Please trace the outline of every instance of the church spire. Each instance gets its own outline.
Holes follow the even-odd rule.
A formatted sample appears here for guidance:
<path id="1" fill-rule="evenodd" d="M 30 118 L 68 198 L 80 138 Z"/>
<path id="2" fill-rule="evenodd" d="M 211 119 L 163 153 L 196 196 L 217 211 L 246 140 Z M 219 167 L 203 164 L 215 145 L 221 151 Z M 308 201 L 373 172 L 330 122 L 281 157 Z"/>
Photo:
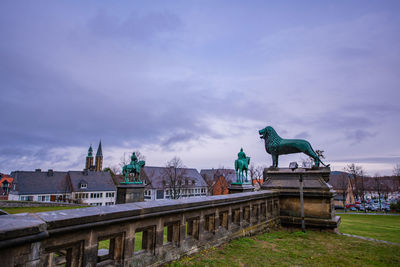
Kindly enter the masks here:
<path id="1" fill-rule="evenodd" d="M 95 171 L 99 172 L 102 171 L 102 165 L 103 161 L 102 148 L 101 140 L 100 140 L 96 155 L 95 167 Z"/>
<path id="2" fill-rule="evenodd" d="M 96 157 L 100 156 L 100 157 L 104 156 L 102 154 L 102 149 L 101 140 L 100 140 L 96 155 Z"/>
<path id="3" fill-rule="evenodd" d="M 92 145 L 90 145 L 86 159 L 85 171 L 86 170 L 91 170 L 93 167 L 93 152 Z"/>

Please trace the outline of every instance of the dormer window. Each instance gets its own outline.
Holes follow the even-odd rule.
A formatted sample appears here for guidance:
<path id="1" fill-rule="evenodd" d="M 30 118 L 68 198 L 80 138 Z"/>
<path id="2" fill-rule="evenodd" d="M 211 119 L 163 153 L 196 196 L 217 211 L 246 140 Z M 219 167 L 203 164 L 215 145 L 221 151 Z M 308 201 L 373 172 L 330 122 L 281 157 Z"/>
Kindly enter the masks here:
<path id="1" fill-rule="evenodd" d="M 79 188 L 82 189 L 86 189 L 87 187 L 87 181 L 86 181 L 83 179 L 81 179 L 79 183 Z"/>

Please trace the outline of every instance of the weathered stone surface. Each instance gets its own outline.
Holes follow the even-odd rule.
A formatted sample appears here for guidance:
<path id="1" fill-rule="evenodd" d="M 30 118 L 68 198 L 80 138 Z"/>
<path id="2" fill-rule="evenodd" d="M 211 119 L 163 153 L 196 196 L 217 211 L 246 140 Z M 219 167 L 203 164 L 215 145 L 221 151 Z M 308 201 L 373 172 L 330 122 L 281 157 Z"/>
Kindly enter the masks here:
<path id="1" fill-rule="evenodd" d="M 0 200 L 0 208 L 4 208 L 21 207 L 48 207 L 67 206 L 85 206 L 81 204 L 70 203 L 56 202 L 45 202 L 25 201 L 20 201 L 4 200 Z"/>
<path id="2" fill-rule="evenodd" d="M 340 217 L 335 216 L 335 212 L 333 204 L 333 198 L 336 193 L 328 183 L 330 172 L 330 168 L 319 168 L 308 170 L 300 168 L 293 171 L 288 168 L 283 168 L 279 169 L 264 169 L 264 182 L 261 187 L 262 189 L 277 190 L 280 196 L 280 216 L 282 225 L 291 226 L 297 226 L 301 224 L 300 203 L 300 184 L 299 179 L 301 174 L 303 181 L 304 213 L 306 226 L 333 229 L 337 228 L 340 222 Z"/>
<path id="3" fill-rule="evenodd" d="M 229 194 L 232 194 L 246 192 L 252 192 L 256 189 L 250 184 L 236 184 L 232 183 L 229 187 Z"/>
<path id="4" fill-rule="evenodd" d="M 280 221 L 296 226 L 298 222 L 296 200 L 294 186 L 289 195 L 280 195 L 279 190 L 266 190 L 200 198 L 128 203 L 114 206 L 97 207 L 37 213 L 33 215 L 24 214 L 0 216 L 0 245 L 7 249 L 0 250 L 3 266 L 29 265 L 52 266 L 61 261 L 72 266 L 144 266 L 161 264 L 212 246 L 217 246 L 237 237 L 264 232 L 280 225 Z M 324 218 L 323 212 L 311 214 L 312 209 L 306 209 L 307 218 L 306 225 L 318 227 L 331 227 L 336 220 Z M 324 195 L 315 195 L 310 203 L 323 210 L 328 208 L 330 191 L 325 191 Z M 141 251 L 134 252 L 135 237 L 138 232 L 142 233 Z M 98 251 L 101 240 L 109 240 L 109 251 Z M 166 243 L 162 234 L 166 226 L 168 233 Z M 280 212 L 281 201 L 286 210 Z"/>
<path id="5" fill-rule="evenodd" d="M 121 184 L 117 186 L 117 197 L 116 204 L 122 204 L 127 203 L 140 202 L 144 201 L 144 189 L 145 185 L 143 184 Z"/>
<path id="6" fill-rule="evenodd" d="M 15 238 L 37 234 L 46 231 L 46 223 L 35 216 L 31 214 L 23 213 L 22 214 L 10 215 L 5 215 L 0 217 L 0 241 Z"/>

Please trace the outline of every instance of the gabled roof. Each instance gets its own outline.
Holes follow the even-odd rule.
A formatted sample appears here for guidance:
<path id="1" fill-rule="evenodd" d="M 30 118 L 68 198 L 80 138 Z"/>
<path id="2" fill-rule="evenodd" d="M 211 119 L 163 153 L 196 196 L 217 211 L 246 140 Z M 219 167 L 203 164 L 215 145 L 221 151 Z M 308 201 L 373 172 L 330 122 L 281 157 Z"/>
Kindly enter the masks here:
<path id="1" fill-rule="evenodd" d="M 108 172 L 81 171 L 68 171 L 68 175 L 70 179 L 72 187 L 72 192 L 80 192 L 101 191 L 115 191 L 116 189 L 110 173 Z M 80 183 L 83 179 L 87 184 L 87 188 L 80 188 Z"/>
<path id="2" fill-rule="evenodd" d="M 19 195 L 32 194 L 57 194 L 68 193 L 71 189 L 70 184 L 66 176 L 68 172 L 62 172 L 52 171 L 52 176 L 50 172 L 34 171 L 16 171 L 11 173 L 11 175 L 14 179 L 13 183 L 16 187 L 15 191 L 11 189 L 11 192 L 18 192 Z"/>
<path id="3" fill-rule="evenodd" d="M 13 180 L 13 178 L 8 176 L 3 176 L 0 180 L 0 185 L 3 184 L 4 181 L 6 181 L 10 184 L 12 184 Z"/>
<path id="4" fill-rule="evenodd" d="M 156 188 L 164 188 L 166 187 L 163 182 L 164 181 L 168 184 L 168 176 L 167 178 L 168 168 L 166 167 L 158 167 L 146 166 L 142 168 L 143 174 L 143 179 L 146 179 L 150 183 L 147 187 Z M 204 187 L 208 186 L 204 180 L 197 170 L 193 168 L 177 168 L 177 174 L 184 177 L 183 183 L 188 178 L 188 185 L 183 185 L 184 188 Z M 195 180 L 195 184 L 191 183 Z"/>
<path id="5" fill-rule="evenodd" d="M 211 179 L 215 180 L 219 178 L 221 176 L 223 176 L 228 183 L 236 182 L 236 174 L 235 170 L 231 169 L 202 169 L 200 173 L 202 177 L 207 177 L 204 179 Z"/>

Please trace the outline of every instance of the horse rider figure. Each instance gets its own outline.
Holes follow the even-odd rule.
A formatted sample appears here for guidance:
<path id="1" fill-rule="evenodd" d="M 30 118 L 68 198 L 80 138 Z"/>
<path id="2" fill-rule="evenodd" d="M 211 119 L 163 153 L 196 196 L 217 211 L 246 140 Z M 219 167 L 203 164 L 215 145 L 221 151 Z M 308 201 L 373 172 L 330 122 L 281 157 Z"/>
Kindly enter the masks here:
<path id="1" fill-rule="evenodd" d="M 248 165 L 250 161 L 250 158 L 246 156 L 247 155 L 243 152 L 243 148 L 241 148 L 239 153 L 238 154 L 238 158 L 239 159 L 235 160 L 235 168 L 237 179 L 237 183 L 241 183 L 248 182 L 247 177 Z M 245 176 L 244 177 L 243 172 L 245 172 Z M 245 181 L 244 179 L 245 177 Z"/>
<path id="2" fill-rule="evenodd" d="M 137 156 L 136 156 L 135 152 L 133 152 L 131 158 L 131 163 L 130 164 L 134 166 L 135 166 L 138 160 Z"/>
<path id="3" fill-rule="evenodd" d="M 239 153 L 238 154 L 238 160 L 239 160 L 243 162 L 243 166 L 245 166 L 245 169 L 248 169 L 247 158 L 247 157 L 244 151 L 243 152 L 243 148 L 241 148 Z"/>
<path id="4" fill-rule="evenodd" d="M 132 177 L 134 182 L 140 182 L 140 174 L 141 168 L 145 165 L 145 161 L 139 161 L 134 151 L 131 156 L 131 160 L 130 164 L 123 166 L 123 174 L 125 177 L 125 182 L 129 182 L 129 177 L 128 179 L 129 174 L 133 173 L 133 177 Z"/>

